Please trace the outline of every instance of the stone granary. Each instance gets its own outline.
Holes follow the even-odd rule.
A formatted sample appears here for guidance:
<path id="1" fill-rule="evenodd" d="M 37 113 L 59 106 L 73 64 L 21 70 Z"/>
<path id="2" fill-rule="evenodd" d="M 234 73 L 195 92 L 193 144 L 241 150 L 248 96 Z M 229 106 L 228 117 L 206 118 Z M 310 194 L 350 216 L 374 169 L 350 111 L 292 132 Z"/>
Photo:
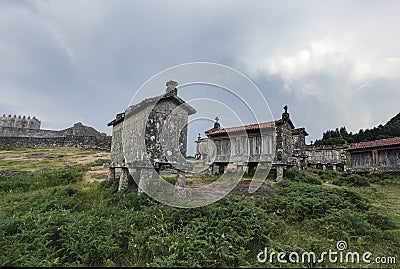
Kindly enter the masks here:
<path id="1" fill-rule="evenodd" d="M 323 170 L 328 169 L 328 170 L 345 171 L 347 167 L 347 160 L 346 151 L 349 147 L 349 145 L 324 145 L 320 146 L 308 145 L 306 146 L 307 160 L 307 167 L 311 167 L 321 169 Z"/>
<path id="2" fill-rule="evenodd" d="M 177 95 L 177 83 L 169 80 L 166 84 L 166 92 L 162 95 L 146 99 L 139 103 L 130 106 L 122 113 L 117 114 L 116 118 L 107 125 L 113 126 L 111 152 L 110 156 L 111 160 L 109 168 L 109 179 L 115 179 L 115 168 L 122 168 L 122 172 L 119 183 L 119 189 L 125 188 L 128 183 L 129 172 L 134 172 L 138 179 L 139 191 L 145 188 L 145 180 L 151 176 L 154 170 L 158 172 L 161 167 L 170 166 L 184 170 L 183 164 L 186 153 L 187 145 L 187 128 L 188 116 L 193 114 L 197 111 Z"/>
<path id="3" fill-rule="evenodd" d="M 276 171 L 277 180 L 282 179 L 284 168 L 293 167 L 305 168 L 306 151 L 305 153 L 305 138 L 308 134 L 304 128 L 295 128 L 291 120 L 287 111 L 287 106 L 284 106 L 285 111 L 282 115 L 281 119 L 270 122 L 227 128 L 221 128 L 217 118 L 213 128 L 205 132 L 208 138 L 203 138 L 199 137 L 197 141 L 197 148 L 196 157 L 207 163 L 212 165 L 213 173 L 223 173 L 227 166 L 234 166 L 234 169 L 243 169 L 247 166 L 247 172 L 250 174 L 254 173 L 256 167 L 264 167 L 269 166 Z"/>
<path id="4" fill-rule="evenodd" d="M 393 137 L 395 138 L 390 138 L 371 141 L 365 142 L 357 143 L 353 145 L 347 150 L 348 154 L 348 165 L 352 172 L 400 172 L 400 137 Z"/>

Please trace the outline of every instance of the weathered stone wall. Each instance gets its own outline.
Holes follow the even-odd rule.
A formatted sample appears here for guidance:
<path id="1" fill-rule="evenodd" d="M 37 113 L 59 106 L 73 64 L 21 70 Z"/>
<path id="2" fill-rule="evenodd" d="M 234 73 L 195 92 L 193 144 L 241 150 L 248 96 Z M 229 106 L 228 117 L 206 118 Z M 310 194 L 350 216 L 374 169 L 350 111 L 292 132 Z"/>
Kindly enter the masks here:
<path id="1" fill-rule="evenodd" d="M 72 127 L 61 131 L 37 129 L 18 128 L 10 127 L 0 127 L 0 145 L 22 147 L 68 147 L 91 148 L 111 149 L 111 137 L 100 133 L 91 127 L 85 126 L 81 123 L 77 123 Z"/>
<path id="2" fill-rule="evenodd" d="M 280 126 L 277 126 L 276 131 L 277 136 L 276 141 L 276 148 L 277 146 L 276 154 L 275 158 L 279 161 L 281 161 L 286 162 L 293 154 L 293 148 L 294 148 L 290 124 L 286 122 Z"/>
<path id="3" fill-rule="evenodd" d="M 99 132 L 92 127 L 86 126 L 79 122 L 73 125 L 75 126 L 60 131 L 52 130 L 38 129 L 24 128 L 4 127 L 0 127 L 0 136 L 5 137 L 40 137 L 45 138 L 60 137 L 68 135 L 79 136 L 108 136 L 105 134 Z"/>
<path id="4" fill-rule="evenodd" d="M 307 161 L 307 166 L 315 168 L 324 169 L 331 169 L 340 171 L 344 171 L 348 165 L 348 159 L 346 150 L 350 146 L 346 145 L 329 145 L 315 146 L 311 145 L 306 147 Z"/>
<path id="5" fill-rule="evenodd" d="M 275 150 L 273 147 L 275 139 L 271 131 L 266 131 L 262 135 L 259 133 L 248 133 L 244 134 L 240 133 L 232 133 L 229 135 L 214 137 L 207 139 L 202 139 L 199 145 L 199 153 L 202 159 L 208 162 L 228 162 L 241 163 L 267 161 L 271 160 Z"/>
<path id="6" fill-rule="evenodd" d="M 346 155 L 345 151 L 347 147 L 348 146 L 342 146 L 338 147 L 334 146 L 308 146 L 306 149 L 308 160 L 307 160 L 309 164 L 346 164 Z"/>
<path id="7" fill-rule="evenodd" d="M 126 111 L 126 115 L 123 124 L 124 132 L 124 136 L 127 140 L 125 141 L 121 140 L 117 140 L 117 137 L 115 137 L 115 143 L 121 143 L 121 148 L 125 142 L 125 147 L 129 148 L 129 150 L 125 152 L 125 157 L 129 163 L 147 163 L 148 159 L 147 154 L 145 142 L 145 132 L 147 117 L 151 111 L 151 107 L 147 107 L 142 110 L 130 116 L 129 107 Z"/>
<path id="8" fill-rule="evenodd" d="M 68 136 L 62 137 L 0 137 L 0 145 L 6 146 L 21 147 L 67 147 L 90 148 L 94 148 L 110 150 L 111 146 L 111 136 Z"/>
<path id="9" fill-rule="evenodd" d="M 61 137 L 67 135 L 62 131 L 49 130 L 37 129 L 28 129 L 18 128 L 4 127 L 0 127 L 0 137 L 31 137 L 46 138 L 50 138 Z"/>
<path id="10" fill-rule="evenodd" d="M 187 139 L 187 132 L 186 128 L 188 112 L 174 103 L 167 100 L 161 99 L 154 107 L 150 106 L 146 107 L 139 111 L 130 115 L 128 107 L 124 121 L 125 135 L 131 139 L 124 142 L 125 146 L 131 150 L 125 152 L 125 157 L 129 163 L 139 164 L 148 163 L 170 163 L 179 162 L 179 157 L 186 155 Z M 113 142 L 113 149 L 111 157 L 112 162 L 118 163 L 121 159 L 121 143 L 123 144 L 120 133 L 119 126 L 114 126 L 113 134 L 115 138 Z"/>
<path id="11" fill-rule="evenodd" d="M 111 166 L 114 167 L 124 167 L 125 165 L 123 150 L 122 135 L 123 125 L 123 121 L 118 124 L 113 126 L 112 138 L 111 151 L 110 156 L 111 162 Z"/>
<path id="12" fill-rule="evenodd" d="M 392 149 L 378 150 L 378 161 L 379 165 L 383 168 L 387 168 L 397 170 L 395 171 L 400 171 L 400 148 L 396 149 Z"/>
<path id="13" fill-rule="evenodd" d="M 400 148 L 386 148 L 382 149 L 373 149 L 356 152 L 350 152 L 350 158 L 351 170 L 355 172 L 374 172 L 378 171 L 395 172 L 400 172 Z"/>
<path id="14" fill-rule="evenodd" d="M 306 156 L 305 141 L 305 137 L 304 133 L 299 133 L 301 134 L 292 134 L 293 144 L 293 155 L 296 156 Z"/>

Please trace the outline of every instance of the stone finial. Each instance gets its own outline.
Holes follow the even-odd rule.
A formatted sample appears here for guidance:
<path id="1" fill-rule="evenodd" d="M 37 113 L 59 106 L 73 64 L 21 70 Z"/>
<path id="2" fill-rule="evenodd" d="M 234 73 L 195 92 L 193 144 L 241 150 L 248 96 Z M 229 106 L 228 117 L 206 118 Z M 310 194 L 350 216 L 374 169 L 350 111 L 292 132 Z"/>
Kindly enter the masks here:
<path id="1" fill-rule="evenodd" d="M 3 114 L 3 117 L 6 117 L 6 114 Z"/>
<path id="2" fill-rule="evenodd" d="M 214 128 L 215 129 L 220 129 L 220 125 L 218 115 L 215 119 Z"/>
<path id="3" fill-rule="evenodd" d="M 282 113 L 282 120 L 286 121 L 289 120 L 289 116 L 290 116 L 288 112 L 287 113 L 288 107 L 286 104 L 284 107 L 284 113 Z"/>
<path id="4" fill-rule="evenodd" d="M 199 132 L 198 137 L 198 141 L 201 140 L 201 134 Z"/>
<path id="5" fill-rule="evenodd" d="M 177 90 L 176 88 L 178 85 L 178 83 L 174 81 L 171 80 L 166 83 L 167 88 L 166 91 L 167 93 L 174 92 L 176 94 L 177 94 Z"/>

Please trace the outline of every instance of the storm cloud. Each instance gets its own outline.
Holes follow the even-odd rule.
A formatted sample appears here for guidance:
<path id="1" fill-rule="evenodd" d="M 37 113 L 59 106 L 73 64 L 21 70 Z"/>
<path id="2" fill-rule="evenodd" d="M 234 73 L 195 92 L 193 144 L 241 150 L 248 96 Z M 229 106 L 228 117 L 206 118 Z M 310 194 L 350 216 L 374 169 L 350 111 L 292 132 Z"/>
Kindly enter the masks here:
<path id="1" fill-rule="evenodd" d="M 126 108 L 136 90 L 148 79 L 164 69 L 180 64 L 197 61 L 218 63 L 235 68 L 253 80 L 267 100 L 275 118 L 279 118 L 284 105 L 289 105 L 289 111 L 296 126 L 306 128 L 310 134 L 308 141 L 318 139 L 324 130 L 344 125 L 352 132 L 383 123 L 399 112 L 400 88 L 400 17 L 400 2 L 396 1 L 163 1 L 11 1 L 0 1 L 0 112 L 8 114 L 34 115 L 42 120 L 43 128 L 56 129 L 66 128 L 79 121 L 110 134 L 106 123 Z M 208 107 L 211 118 L 219 112 Z"/>

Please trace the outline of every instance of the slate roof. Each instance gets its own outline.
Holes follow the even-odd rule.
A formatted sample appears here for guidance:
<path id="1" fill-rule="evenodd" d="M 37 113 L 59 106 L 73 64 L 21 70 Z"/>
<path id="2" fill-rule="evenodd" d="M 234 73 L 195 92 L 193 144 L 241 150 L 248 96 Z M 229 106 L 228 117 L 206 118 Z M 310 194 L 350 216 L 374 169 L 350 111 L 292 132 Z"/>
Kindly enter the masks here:
<path id="1" fill-rule="evenodd" d="M 218 129 L 207 133 L 208 136 L 212 136 L 220 134 L 229 133 L 233 133 L 243 131 L 248 131 L 257 130 L 265 128 L 274 128 L 276 124 L 277 121 L 269 121 L 271 122 L 266 122 L 258 124 L 252 124 L 241 126 L 234 127 L 228 128 Z"/>
<path id="2" fill-rule="evenodd" d="M 173 101 L 178 105 L 182 105 L 184 109 L 188 112 L 189 116 L 197 112 L 196 111 L 195 109 L 189 105 L 182 99 L 175 94 L 171 93 L 164 93 L 166 94 L 145 99 L 139 103 L 130 106 L 126 109 L 125 113 L 118 113 L 116 119 L 115 119 L 107 124 L 109 126 L 113 126 L 123 121 L 125 117 L 128 117 L 134 113 L 136 113 L 149 106 L 157 104 L 159 101 L 166 100 L 168 99 Z M 123 115 L 119 117 L 118 118 L 119 115 Z"/>
<path id="3" fill-rule="evenodd" d="M 357 143 L 350 147 L 348 150 L 356 150 L 367 149 L 385 147 L 396 146 L 400 146 L 400 137 L 394 137 L 392 138 L 382 139 L 378 140 L 363 142 Z"/>

